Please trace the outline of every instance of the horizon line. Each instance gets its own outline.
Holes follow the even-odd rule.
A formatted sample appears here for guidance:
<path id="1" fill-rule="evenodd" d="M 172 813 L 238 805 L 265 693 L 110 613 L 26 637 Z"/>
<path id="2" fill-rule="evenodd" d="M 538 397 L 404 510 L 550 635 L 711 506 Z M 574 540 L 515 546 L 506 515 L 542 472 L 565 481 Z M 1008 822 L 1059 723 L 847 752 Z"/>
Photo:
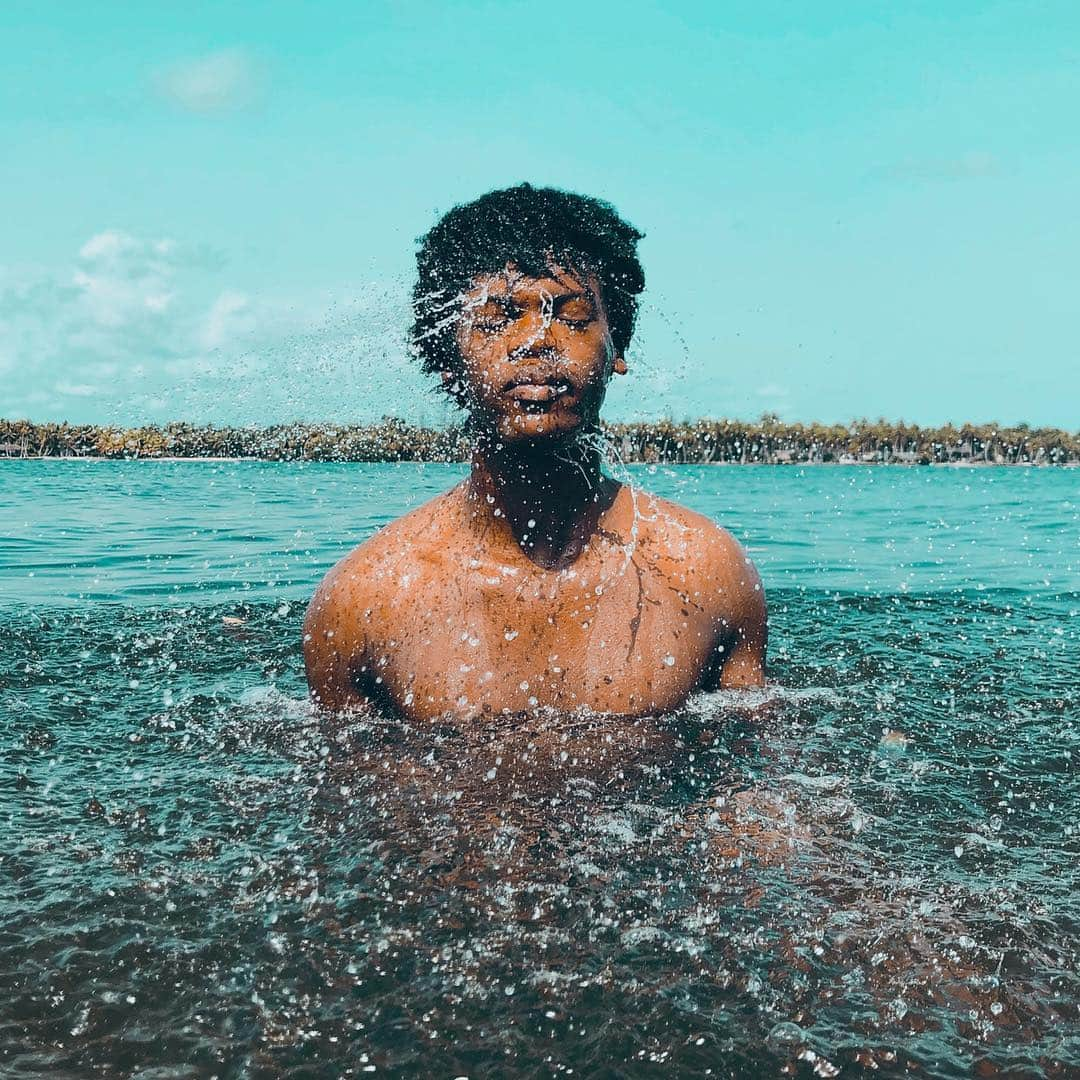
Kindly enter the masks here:
<path id="1" fill-rule="evenodd" d="M 912 421 L 884 417 L 854 416 L 846 420 L 802 420 L 786 419 L 766 410 L 756 418 L 748 419 L 732 416 L 703 415 L 678 419 L 668 416 L 629 420 L 599 419 L 602 425 L 627 427 L 666 424 L 681 426 L 704 424 L 744 424 L 750 426 L 760 426 L 766 423 L 781 427 L 843 427 L 879 425 L 930 430 L 950 427 L 959 430 L 965 427 L 1004 430 L 1053 431 L 1080 438 L 1080 427 L 1074 429 L 1024 420 L 1008 423 L 992 420 L 950 420 L 938 423 Z M 35 427 L 52 425 L 73 427 L 116 428 L 131 430 L 154 428 L 164 429 L 174 425 L 184 424 L 194 427 L 219 429 L 254 430 L 293 426 L 352 428 L 374 427 L 391 422 L 420 430 L 449 432 L 461 427 L 465 420 L 444 425 L 429 425 L 386 413 L 377 420 L 343 421 L 297 419 L 242 423 L 177 419 L 139 422 L 107 421 L 35 420 L 22 416 L 0 416 L 0 425 L 28 424 Z"/>

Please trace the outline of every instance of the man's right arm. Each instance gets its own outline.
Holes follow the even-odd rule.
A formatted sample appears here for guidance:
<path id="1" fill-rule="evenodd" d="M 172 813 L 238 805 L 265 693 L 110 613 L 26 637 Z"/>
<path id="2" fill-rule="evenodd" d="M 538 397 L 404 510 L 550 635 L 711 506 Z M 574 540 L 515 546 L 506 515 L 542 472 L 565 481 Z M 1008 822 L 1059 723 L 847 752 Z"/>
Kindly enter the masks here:
<path id="1" fill-rule="evenodd" d="M 368 699 L 360 687 L 358 676 L 365 662 L 367 646 L 363 615 L 350 584 L 357 579 L 344 565 L 339 565 L 324 578 L 307 608 L 303 629 L 303 651 L 309 691 L 316 704 L 335 712 L 368 704 Z"/>

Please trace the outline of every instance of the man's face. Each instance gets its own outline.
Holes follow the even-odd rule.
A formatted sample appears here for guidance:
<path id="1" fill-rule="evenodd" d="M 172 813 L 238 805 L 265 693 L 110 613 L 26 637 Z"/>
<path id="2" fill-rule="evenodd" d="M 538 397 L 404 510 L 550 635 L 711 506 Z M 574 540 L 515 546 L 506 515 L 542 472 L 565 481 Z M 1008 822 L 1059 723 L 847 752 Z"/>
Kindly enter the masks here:
<path id="1" fill-rule="evenodd" d="M 564 439 L 597 422 L 609 375 L 627 371 L 624 361 L 615 355 L 596 279 L 555 267 L 543 278 L 524 277 L 511 266 L 502 272 L 478 278 L 466 296 L 456 338 L 463 364 L 466 404 L 480 428 L 508 443 L 536 439 Z"/>

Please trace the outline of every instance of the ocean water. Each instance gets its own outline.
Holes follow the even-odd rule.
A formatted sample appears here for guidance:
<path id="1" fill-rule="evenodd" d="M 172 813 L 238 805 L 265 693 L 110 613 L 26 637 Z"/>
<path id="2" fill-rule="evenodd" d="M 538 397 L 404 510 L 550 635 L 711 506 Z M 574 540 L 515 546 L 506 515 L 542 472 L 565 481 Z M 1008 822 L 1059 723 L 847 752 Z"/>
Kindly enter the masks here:
<path id="1" fill-rule="evenodd" d="M 631 468 L 634 482 L 710 515 L 742 538 L 761 570 L 771 606 L 770 689 L 700 695 L 678 714 L 622 726 L 597 717 L 568 724 L 540 715 L 468 730 L 415 731 L 392 718 L 331 724 L 306 705 L 298 642 L 304 605 L 321 574 L 354 543 L 464 474 L 454 466 L 163 462 L 14 461 L 0 465 L 0 1076 L 68 1077 L 605 1076 L 1080 1076 L 1080 470 L 731 467 Z"/>

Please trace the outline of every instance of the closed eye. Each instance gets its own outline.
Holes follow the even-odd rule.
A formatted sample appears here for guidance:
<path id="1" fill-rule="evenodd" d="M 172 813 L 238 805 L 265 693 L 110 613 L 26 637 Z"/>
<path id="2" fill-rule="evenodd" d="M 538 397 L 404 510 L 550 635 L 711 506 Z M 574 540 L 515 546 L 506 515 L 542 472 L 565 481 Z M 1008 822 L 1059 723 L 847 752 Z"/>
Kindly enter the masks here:
<path id="1" fill-rule="evenodd" d="M 590 299 L 583 295 L 578 294 L 562 297 L 557 302 L 558 311 L 557 316 L 559 321 L 577 330 L 585 329 L 595 320 L 596 314 L 594 306 Z"/>
<path id="2" fill-rule="evenodd" d="M 489 300 L 473 314 L 472 325 L 479 330 L 487 332 L 496 332 L 503 329 L 512 321 L 520 316 L 521 312 L 515 305 L 494 300 Z"/>

